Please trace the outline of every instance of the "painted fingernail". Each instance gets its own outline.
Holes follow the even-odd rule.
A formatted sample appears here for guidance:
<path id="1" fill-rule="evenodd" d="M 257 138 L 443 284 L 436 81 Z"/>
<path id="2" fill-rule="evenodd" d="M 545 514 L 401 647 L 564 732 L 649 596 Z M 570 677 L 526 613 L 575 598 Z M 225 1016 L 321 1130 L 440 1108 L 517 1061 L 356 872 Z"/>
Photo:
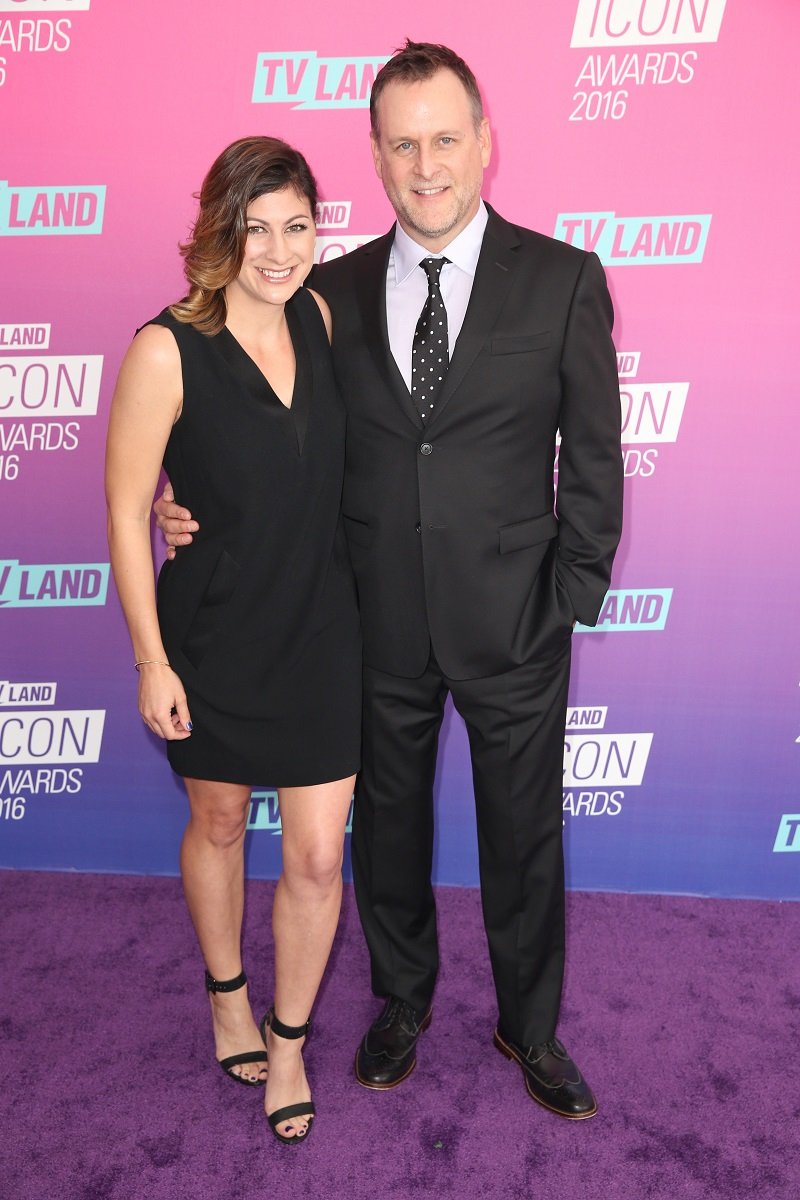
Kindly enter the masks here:
<path id="1" fill-rule="evenodd" d="M 186 723 L 186 728 L 189 732 L 193 729 L 193 725 L 191 721 L 190 721 Z"/>

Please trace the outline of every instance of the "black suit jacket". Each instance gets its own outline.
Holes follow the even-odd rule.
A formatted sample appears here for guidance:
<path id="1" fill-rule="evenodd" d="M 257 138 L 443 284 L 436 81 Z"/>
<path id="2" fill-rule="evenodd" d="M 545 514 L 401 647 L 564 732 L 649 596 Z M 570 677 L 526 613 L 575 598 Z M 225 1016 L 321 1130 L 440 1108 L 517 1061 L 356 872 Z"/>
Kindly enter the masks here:
<path id="1" fill-rule="evenodd" d="M 413 678 L 424 671 L 432 644 L 441 669 L 455 680 L 498 674 L 555 649 L 571 632 L 573 619 L 594 625 L 601 607 L 621 529 L 622 476 L 618 377 L 611 333 L 613 311 L 598 257 L 509 223 L 490 210 L 469 305 L 439 400 L 427 425 L 419 418 L 388 346 L 384 277 L 395 231 L 315 270 L 312 283 L 331 305 L 334 322 L 333 359 L 349 417 L 343 513 L 359 594 L 366 663 L 386 672 Z M 554 507 L 554 452 L 557 428 L 561 433 L 557 501 Z"/>

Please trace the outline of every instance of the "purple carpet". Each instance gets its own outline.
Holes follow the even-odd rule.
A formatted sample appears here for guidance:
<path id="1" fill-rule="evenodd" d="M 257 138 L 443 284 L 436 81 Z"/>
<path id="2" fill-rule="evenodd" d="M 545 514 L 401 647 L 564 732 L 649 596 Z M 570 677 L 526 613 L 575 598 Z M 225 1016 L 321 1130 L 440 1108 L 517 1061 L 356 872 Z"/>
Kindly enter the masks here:
<path id="1" fill-rule="evenodd" d="M 800 905 L 603 894 L 572 894 L 569 899 L 569 966 L 560 1033 L 597 1091 L 601 1113 L 591 1121 L 569 1124 L 527 1099 L 520 1070 L 491 1047 L 494 1001 L 476 891 L 438 890 L 443 965 L 431 1029 L 422 1039 L 415 1075 L 394 1092 L 373 1093 L 356 1086 L 351 1072 L 355 1044 L 377 1007 L 369 992 L 367 962 L 350 888 L 329 971 L 317 1007 L 306 1060 L 319 1113 L 311 1141 L 304 1148 L 281 1147 L 269 1134 L 261 1111 L 262 1093 L 236 1086 L 215 1066 L 200 962 L 177 880 L 169 879 L 0 871 L 0 940 L 3 958 L 1 1200 L 253 1200 L 338 1200 L 433 1197 L 605 1200 L 743 1200 L 752 1196 L 794 1200 L 800 1195 L 797 1136 L 800 1107 Z M 269 914 L 273 884 L 249 884 L 245 958 L 258 1017 L 271 1000 Z"/>

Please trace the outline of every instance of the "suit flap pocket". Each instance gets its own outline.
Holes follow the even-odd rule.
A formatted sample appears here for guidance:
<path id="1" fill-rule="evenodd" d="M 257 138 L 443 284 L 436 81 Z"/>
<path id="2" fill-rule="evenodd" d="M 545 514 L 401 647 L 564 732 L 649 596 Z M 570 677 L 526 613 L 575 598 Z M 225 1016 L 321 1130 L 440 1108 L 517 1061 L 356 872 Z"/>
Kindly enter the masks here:
<path id="1" fill-rule="evenodd" d="M 544 331 L 534 334 L 522 336 L 502 336 L 491 338 L 491 354 L 496 355 L 522 353 L 544 349 L 550 344 L 550 331 Z"/>
<path id="2" fill-rule="evenodd" d="M 365 547 L 370 546 L 374 538 L 374 528 L 362 520 L 343 514 L 346 534 L 349 543 Z"/>
<path id="3" fill-rule="evenodd" d="M 525 520 L 500 528 L 499 533 L 499 552 L 503 554 L 531 547 L 557 536 L 558 532 L 558 521 L 551 511 L 538 517 Z"/>

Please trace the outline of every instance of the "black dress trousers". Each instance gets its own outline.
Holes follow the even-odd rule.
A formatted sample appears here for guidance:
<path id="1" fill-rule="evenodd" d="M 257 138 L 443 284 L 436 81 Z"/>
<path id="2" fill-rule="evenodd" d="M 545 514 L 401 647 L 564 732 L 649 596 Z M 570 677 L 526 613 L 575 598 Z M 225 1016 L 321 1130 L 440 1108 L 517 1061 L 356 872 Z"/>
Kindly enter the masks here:
<path id="1" fill-rule="evenodd" d="M 455 681 L 444 676 L 432 654 L 424 674 L 412 680 L 364 668 L 364 765 L 357 787 L 352 844 L 357 901 L 371 956 L 375 993 L 397 995 L 419 1009 L 431 1002 L 438 966 L 435 907 L 431 879 L 433 835 L 433 788 L 439 732 L 448 690 L 468 729 L 477 817 L 482 905 L 502 1028 L 506 1036 L 525 1045 L 542 1042 L 554 1035 L 560 1002 L 564 959 L 564 881 L 562 839 L 563 738 L 570 664 L 570 638 L 548 657 L 492 677 Z"/>

